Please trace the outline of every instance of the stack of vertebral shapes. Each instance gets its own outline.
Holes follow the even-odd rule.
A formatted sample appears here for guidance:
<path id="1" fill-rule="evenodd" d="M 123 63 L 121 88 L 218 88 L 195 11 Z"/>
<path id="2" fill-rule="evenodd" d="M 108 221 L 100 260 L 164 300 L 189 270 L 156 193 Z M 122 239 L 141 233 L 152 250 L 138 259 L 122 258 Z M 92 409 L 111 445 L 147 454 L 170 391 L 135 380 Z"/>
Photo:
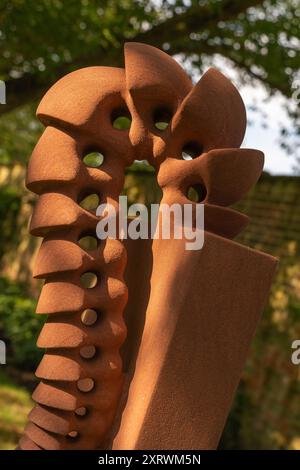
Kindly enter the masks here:
<path id="1" fill-rule="evenodd" d="M 244 136 L 246 121 L 244 105 L 235 87 L 218 71 L 210 68 L 195 86 L 180 66 L 163 52 L 144 44 L 128 43 L 125 47 L 125 68 L 91 67 L 76 71 L 59 80 L 47 93 L 38 108 L 37 115 L 46 128 L 32 155 L 28 170 L 27 187 L 39 196 L 31 221 L 31 234 L 44 238 L 37 257 L 34 277 L 46 279 L 37 305 L 37 314 L 49 316 L 38 339 L 38 346 L 47 350 L 36 372 L 40 382 L 33 395 L 36 405 L 29 415 L 29 423 L 20 442 L 20 449 L 54 449 L 149 448 L 184 448 L 195 446 L 214 448 L 217 444 L 260 311 L 265 301 L 275 262 L 262 254 L 264 262 L 252 261 L 252 251 L 230 241 L 247 225 L 247 217 L 227 207 L 243 197 L 260 176 L 263 166 L 263 155 L 260 151 L 239 148 Z M 126 250 L 121 240 L 98 241 L 94 249 L 85 249 L 80 241 L 87 236 L 94 237 L 98 218 L 92 211 L 84 208 L 81 203 L 88 195 L 97 194 L 100 202 L 108 202 L 116 206 L 123 187 L 125 168 L 136 160 L 147 160 L 155 168 L 165 203 L 189 203 L 188 192 L 192 186 L 198 193 L 200 202 L 204 203 L 206 240 L 200 254 L 184 253 L 181 242 L 155 240 L 153 248 L 148 243 L 144 249 L 153 250 L 153 266 L 150 297 L 144 330 L 139 332 L 140 348 L 131 359 L 137 366 L 123 369 L 120 348 L 135 350 L 126 341 L 124 313 L 129 291 L 123 276 L 126 265 Z M 226 345 L 227 363 L 219 367 L 220 389 L 229 382 L 225 405 L 212 399 L 223 391 L 212 389 L 213 365 L 209 363 L 213 353 L 204 361 L 198 355 L 197 345 L 205 344 L 205 355 L 208 350 L 207 338 L 215 328 L 216 338 L 235 336 L 241 339 L 242 352 L 236 345 L 233 349 L 242 364 L 228 361 L 234 352 Z M 232 270 L 239 276 L 225 292 L 219 292 L 226 315 L 253 304 L 246 330 L 239 324 L 226 326 L 226 321 L 212 303 L 218 276 L 228 261 L 234 263 L 235 250 L 248 259 L 249 280 L 239 272 L 240 261 Z M 200 323 L 206 312 L 201 308 L 211 311 L 195 343 L 192 337 L 186 338 L 187 349 L 174 352 L 173 338 L 180 325 L 178 318 L 186 317 L 182 331 L 189 336 L 189 314 Z M 145 293 L 148 280 L 141 280 L 134 267 L 134 260 L 129 259 L 127 281 Z M 162 380 L 167 380 L 168 373 L 163 371 L 168 364 L 178 379 L 168 399 Z M 85 165 L 84 157 L 91 152 L 100 152 L 105 160 L 96 168 Z M 111 123 L 120 115 L 131 116 L 130 130 L 117 130 Z M 138 317 L 146 314 L 132 307 L 127 320 L 128 327 L 140 322 Z M 151 356 L 157 345 L 149 340 L 157 327 L 162 349 L 152 361 Z M 184 382 L 190 390 L 189 402 L 176 394 Z M 96 276 L 96 285 L 91 288 L 82 283 L 87 272 Z M 189 270 L 198 259 L 196 269 L 201 275 L 200 281 L 190 279 Z M 170 119 L 168 127 L 162 131 L 156 128 L 155 121 Z M 178 399 L 184 404 L 178 418 L 183 427 L 182 433 L 177 430 Z M 189 369 L 196 377 L 203 365 L 204 371 L 194 383 L 189 383 Z M 245 302 L 239 302 L 239 282 L 243 284 Z M 205 405 L 220 407 L 220 420 L 216 409 L 202 409 L 201 399 Z M 188 161 L 182 159 L 182 152 L 188 149 L 193 158 Z M 157 409 L 155 396 L 159 391 L 164 402 Z M 170 328 L 164 319 L 168 309 L 172 313 Z M 186 371 L 182 377 L 181 363 L 183 356 L 191 363 L 182 365 Z M 200 286 L 205 281 L 206 263 L 209 264 L 207 285 Z M 173 400 L 176 410 L 164 411 Z M 210 324 L 218 314 L 219 328 Z M 155 422 L 153 430 L 147 420 L 150 414 Z M 212 401 L 205 402 L 203 389 Z M 151 316 L 151 304 L 155 312 L 155 322 Z M 134 291 L 128 305 L 134 305 Z M 227 257 L 222 266 L 222 255 L 225 251 Z M 175 290 L 180 299 L 171 299 Z M 232 274 L 227 272 L 224 286 Z M 135 254 L 146 259 L 145 252 Z M 255 280 L 261 276 L 261 288 Z M 247 283 L 254 286 L 247 292 Z M 129 330 L 128 341 L 133 341 Z"/>

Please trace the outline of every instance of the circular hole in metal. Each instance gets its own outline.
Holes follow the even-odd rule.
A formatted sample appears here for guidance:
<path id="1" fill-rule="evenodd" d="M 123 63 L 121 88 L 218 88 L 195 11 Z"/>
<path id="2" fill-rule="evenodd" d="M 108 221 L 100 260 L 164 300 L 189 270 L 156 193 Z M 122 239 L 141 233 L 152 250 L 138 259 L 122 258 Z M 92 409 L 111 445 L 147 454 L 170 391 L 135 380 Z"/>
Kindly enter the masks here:
<path id="1" fill-rule="evenodd" d="M 82 312 L 81 316 L 81 320 L 83 324 L 87 326 L 91 326 L 95 324 L 98 318 L 98 315 L 96 311 L 92 309 L 86 309 Z"/>
<path id="2" fill-rule="evenodd" d="M 82 392 L 87 393 L 93 390 L 93 389 L 95 385 L 94 380 L 91 378 L 86 378 L 78 380 L 77 385 L 78 389 Z"/>
<path id="3" fill-rule="evenodd" d="M 203 148 L 198 144 L 194 142 L 193 142 L 186 144 L 182 149 L 182 153 L 181 155 L 183 160 L 192 160 L 197 157 L 201 155 L 203 152 Z"/>
<path id="4" fill-rule="evenodd" d="M 204 186 L 200 184 L 190 186 L 187 192 L 187 198 L 193 202 L 199 203 L 203 201 L 205 199 L 206 195 L 206 190 Z"/>
<path id="5" fill-rule="evenodd" d="M 111 120 L 113 128 L 119 130 L 129 130 L 131 126 L 132 119 L 129 111 L 126 107 L 122 107 L 113 111 L 112 114 Z"/>
<path id="6" fill-rule="evenodd" d="M 87 272 L 83 274 L 82 274 L 80 278 L 82 284 L 85 288 L 89 289 L 93 288 L 97 285 L 98 279 L 97 275 L 95 273 L 91 272 Z"/>
<path id="7" fill-rule="evenodd" d="M 170 122 L 172 118 L 172 114 L 169 109 L 165 108 L 159 108 L 155 110 L 153 117 L 154 124 L 155 128 L 161 131 L 163 131 L 168 127 Z"/>
<path id="8" fill-rule="evenodd" d="M 88 211 L 95 212 L 98 206 L 99 206 L 100 200 L 99 196 L 95 193 L 90 193 L 92 194 L 87 195 L 80 200 L 79 202 L 79 206 Z"/>
<path id="9" fill-rule="evenodd" d="M 81 237 L 78 241 L 78 245 L 83 249 L 87 251 L 91 251 L 97 249 L 98 245 L 98 240 L 96 237 L 89 235 L 88 235 Z"/>
<path id="10" fill-rule="evenodd" d="M 87 414 L 87 408 L 85 407 L 80 407 L 75 410 L 75 412 L 76 416 L 81 417 L 81 418 L 86 416 Z"/>
<path id="11" fill-rule="evenodd" d="M 96 168 L 100 167 L 103 164 L 104 160 L 104 156 L 102 153 L 94 151 L 95 152 L 90 152 L 83 157 L 83 161 L 84 163 L 87 167 Z"/>
<path id="12" fill-rule="evenodd" d="M 80 356 L 84 359 L 92 359 L 96 354 L 96 347 L 93 345 L 88 345 L 80 348 Z"/>

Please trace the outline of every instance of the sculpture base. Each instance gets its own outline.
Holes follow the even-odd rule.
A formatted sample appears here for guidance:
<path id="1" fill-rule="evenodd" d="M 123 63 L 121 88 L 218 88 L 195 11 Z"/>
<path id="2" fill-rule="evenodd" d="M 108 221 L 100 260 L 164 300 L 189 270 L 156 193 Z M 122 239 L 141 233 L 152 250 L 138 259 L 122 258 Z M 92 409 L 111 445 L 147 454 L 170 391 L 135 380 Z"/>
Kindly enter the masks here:
<path id="1" fill-rule="evenodd" d="M 201 251 L 185 251 L 185 240 L 154 240 L 153 245 L 153 266 L 151 278 L 151 293 L 146 313 L 145 323 L 137 356 L 128 369 L 133 375 L 129 388 L 125 393 L 127 399 L 125 407 L 116 419 L 121 424 L 111 446 L 115 449 L 216 449 L 246 360 L 249 346 L 268 296 L 270 286 L 277 262 L 275 258 L 206 232 L 204 246 Z M 130 256 L 127 272 L 129 290 L 136 288 L 137 277 L 134 267 L 134 256 Z M 127 310 L 128 320 L 131 324 L 143 312 L 133 309 L 129 301 Z M 145 243 L 127 242 L 136 244 L 135 257 L 144 258 Z M 139 289 L 147 291 L 146 276 L 144 281 L 139 280 Z"/>

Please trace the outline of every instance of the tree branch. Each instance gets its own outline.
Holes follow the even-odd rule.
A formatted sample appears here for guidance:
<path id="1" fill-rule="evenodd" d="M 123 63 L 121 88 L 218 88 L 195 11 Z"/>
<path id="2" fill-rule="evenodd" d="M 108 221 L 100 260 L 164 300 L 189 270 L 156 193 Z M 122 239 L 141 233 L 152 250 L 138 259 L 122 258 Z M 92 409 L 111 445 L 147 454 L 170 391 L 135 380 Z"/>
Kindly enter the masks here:
<path id="1" fill-rule="evenodd" d="M 223 44 L 224 45 L 215 45 L 211 46 L 205 43 L 201 42 L 200 47 L 198 44 L 197 50 L 201 50 L 202 54 L 210 56 L 214 54 L 218 54 L 228 59 L 238 68 L 245 71 L 250 77 L 261 82 L 272 91 L 279 91 L 283 96 L 290 97 L 291 90 L 287 81 L 279 84 L 279 83 L 272 81 L 269 77 L 267 78 L 263 77 L 255 72 L 251 69 L 251 65 L 246 64 L 243 60 L 238 58 L 233 52 L 234 52 L 232 48 Z M 188 53 L 187 52 L 185 47 L 179 44 L 171 48 L 170 52 L 172 55 L 184 53 Z M 190 55 L 195 54 L 197 48 L 190 48 L 188 54 Z"/>
<path id="2" fill-rule="evenodd" d="M 53 83 L 63 76 L 78 68 L 85 67 L 92 65 L 100 65 L 120 66 L 122 62 L 121 47 L 116 49 L 108 56 L 107 52 L 103 50 L 99 50 L 88 55 L 76 59 L 70 63 L 61 64 L 56 70 L 56 75 L 54 80 L 49 79 L 48 75 L 44 80 L 42 74 L 25 73 L 21 78 L 7 80 L 6 83 L 7 105 L 0 105 L 0 115 L 8 112 L 40 97 L 48 90 Z M 107 63 L 109 58 L 109 64 Z"/>
<path id="3" fill-rule="evenodd" d="M 248 8 L 262 4 L 262 0 L 223 0 L 221 4 L 213 6 L 208 4 L 203 6 L 191 7 L 185 12 L 180 14 L 176 14 L 169 19 L 152 27 L 151 29 L 137 34 L 129 40 L 140 42 L 144 42 L 162 48 L 163 44 L 168 42 L 172 44 L 172 38 L 176 39 L 185 38 L 190 32 L 195 31 L 204 30 L 217 25 L 220 20 L 224 21 L 235 18 L 239 14 L 245 12 Z M 123 38 L 120 38 L 120 47 L 111 48 L 109 53 L 106 49 L 100 49 L 87 54 L 83 57 L 77 58 L 70 63 L 61 64 L 55 71 L 55 80 L 51 80 L 47 74 L 37 73 L 28 73 L 17 79 L 10 79 L 6 82 L 7 100 L 7 105 L 0 105 L 0 115 L 10 111 L 42 96 L 51 85 L 62 76 L 78 68 L 94 65 L 105 65 L 120 66 L 122 62 L 123 50 Z"/>
<path id="4" fill-rule="evenodd" d="M 166 21 L 155 26 L 146 32 L 140 33 L 133 39 L 136 41 L 144 41 L 155 46 L 160 46 L 166 43 L 171 43 L 173 36 L 176 40 L 180 37 L 184 37 L 191 32 L 204 30 L 211 27 L 215 27 L 219 21 L 227 21 L 234 18 L 238 15 L 245 12 L 248 8 L 263 4 L 263 0 L 224 0 L 215 6 L 208 4 L 198 7 L 192 7 L 184 13 L 175 15 Z"/>

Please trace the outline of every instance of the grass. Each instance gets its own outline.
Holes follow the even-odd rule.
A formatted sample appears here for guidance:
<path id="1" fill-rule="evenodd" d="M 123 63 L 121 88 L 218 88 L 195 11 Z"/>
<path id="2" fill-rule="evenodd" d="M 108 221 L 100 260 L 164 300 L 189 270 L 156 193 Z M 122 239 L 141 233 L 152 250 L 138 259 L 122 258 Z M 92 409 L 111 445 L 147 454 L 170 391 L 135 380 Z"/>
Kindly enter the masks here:
<path id="1" fill-rule="evenodd" d="M 27 420 L 27 415 L 32 407 L 32 403 L 29 392 L 24 388 L 16 384 L 9 378 L 6 375 L 1 369 L 0 372 L 0 450 L 11 450 L 15 448 L 22 433 Z"/>

